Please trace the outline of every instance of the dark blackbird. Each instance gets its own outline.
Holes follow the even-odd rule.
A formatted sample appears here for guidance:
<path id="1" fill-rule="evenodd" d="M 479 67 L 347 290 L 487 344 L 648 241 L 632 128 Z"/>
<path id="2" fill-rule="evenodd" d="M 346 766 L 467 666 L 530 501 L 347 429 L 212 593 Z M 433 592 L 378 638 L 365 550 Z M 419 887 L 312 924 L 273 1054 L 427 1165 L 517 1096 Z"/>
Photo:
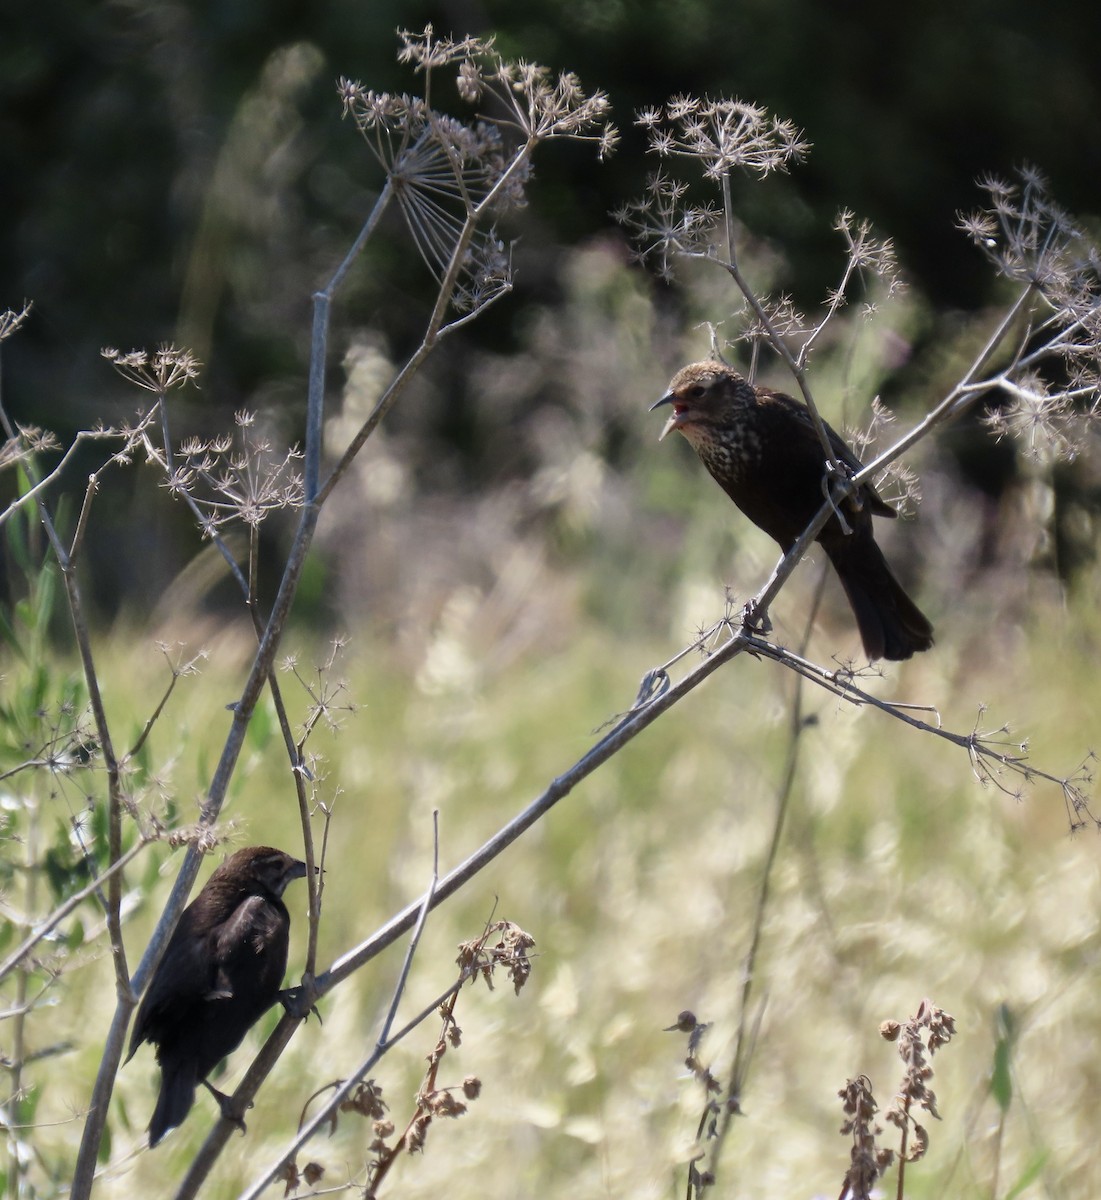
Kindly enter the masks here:
<path id="1" fill-rule="evenodd" d="M 214 1094 L 225 1113 L 226 1098 L 206 1081 L 207 1074 L 240 1044 L 249 1028 L 277 999 L 286 966 L 290 917 L 281 897 L 289 883 L 306 875 L 306 864 L 277 849 L 261 846 L 240 849 L 215 870 L 195 900 L 185 909 L 141 1003 L 132 1035 L 128 1060 L 144 1040 L 154 1044 L 162 1075 L 159 1097 L 148 1129 L 151 1148 L 185 1119 L 193 1103 L 196 1087 L 201 1082 Z"/>
<path id="2" fill-rule="evenodd" d="M 660 436 L 678 429 L 687 439 L 713 477 L 745 515 L 787 551 L 824 504 L 825 454 L 806 405 L 784 394 L 753 385 L 721 361 L 708 361 L 687 365 L 674 376 L 665 395 L 652 408 L 672 404 L 673 411 Z M 874 538 L 872 515 L 894 518 L 897 514 L 866 482 L 839 506 L 852 532 L 846 535 L 836 517 L 831 517 L 816 538 L 835 568 L 850 602 L 868 659 L 902 660 L 933 646 L 933 627 L 897 582 Z M 826 424 L 826 431 L 836 460 L 855 472 L 862 466 L 838 434 Z"/>

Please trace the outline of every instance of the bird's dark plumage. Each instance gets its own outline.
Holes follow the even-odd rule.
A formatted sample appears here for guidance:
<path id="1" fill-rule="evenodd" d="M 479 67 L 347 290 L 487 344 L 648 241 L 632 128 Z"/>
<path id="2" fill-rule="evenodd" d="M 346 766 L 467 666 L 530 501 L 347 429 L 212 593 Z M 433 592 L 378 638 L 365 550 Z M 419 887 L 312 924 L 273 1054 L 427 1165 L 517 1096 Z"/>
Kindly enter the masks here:
<path id="1" fill-rule="evenodd" d="M 286 967 L 290 918 L 281 898 L 288 883 L 306 875 L 306 864 L 271 847 L 251 847 L 238 851 L 215 870 L 199 894 L 184 911 L 140 1005 L 130 1043 L 129 1058 L 143 1041 L 154 1043 L 163 1078 L 158 1099 L 149 1127 L 149 1144 L 154 1147 L 168 1131 L 182 1122 L 192 1106 L 195 1090 L 221 1060 L 239 1045 L 248 1029 L 276 1001 Z"/>
<path id="2" fill-rule="evenodd" d="M 742 512 L 788 551 L 824 503 L 825 454 L 808 408 L 788 395 L 753 385 L 721 361 L 689 364 L 673 377 L 666 394 L 653 407 L 671 404 L 673 411 L 660 436 L 678 429 L 692 445 L 705 466 Z M 868 659 L 903 660 L 933 645 L 932 626 L 896 580 L 874 538 L 872 516 L 896 517 L 896 513 L 866 482 L 840 506 L 852 533 L 846 535 L 836 517 L 831 517 L 817 538 L 836 570 L 851 605 Z M 836 460 L 856 472 L 862 466 L 835 430 L 825 427 Z"/>

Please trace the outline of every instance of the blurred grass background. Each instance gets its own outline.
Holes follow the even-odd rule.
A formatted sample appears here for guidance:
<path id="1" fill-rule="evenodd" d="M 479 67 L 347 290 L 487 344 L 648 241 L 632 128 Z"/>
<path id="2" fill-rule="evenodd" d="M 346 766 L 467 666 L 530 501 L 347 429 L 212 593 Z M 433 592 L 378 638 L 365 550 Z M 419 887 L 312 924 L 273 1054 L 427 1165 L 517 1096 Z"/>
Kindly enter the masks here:
<path id="1" fill-rule="evenodd" d="M 848 1077 L 868 1073 L 884 1106 L 902 1075 L 894 1049 L 876 1034 L 881 1019 L 908 1016 L 927 995 L 958 1018 L 958 1039 L 934 1059 L 940 1113 L 928 1158 L 908 1174 L 908 1196 L 988 1196 L 999 1110 L 988 1092 L 1001 1005 L 1013 1014 L 1018 1034 L 1011 1053 L 1014 1093 L 999 1157 L 1005 1190 L 1042 1154 L 1045 1167 L 1036 1194 L 1088 1197 L 1100 1182 L 1091 1137 L 1099 1026 L 1096 1004 L 1098 868 L 1096 835 L 1070 837 L 1059 789 L 1037 784 L 1018 802 L 972 781 L 963 752 L 809 691 L 797 779 L 767 911 L 753 997 L 764 1006 L 760 1035 L 721 1176 L 739 1196 L 829 1196 L 848 1163 L 836 1093 Z M 683 1069 L 684 1035 L 662 1032 L 685 1007 L 715 1023 L 704 1049 L 721 1075 L 737 1016 L 743 968 L 787 744 L 786 717 L 793 680 L 745 658 L 718 675 L 573 794 L 428 923 L 405 1006 L 410 1013 L 449 983 L 456 942 L 475 935 L 492 911 L 519 923 L 537 939 L 535 972 L 525 991 L 470 989 L 459 1002 L 464 1045 L 445 1060 L 444 1081 L 479 1075 L 485 1088 L 465 1118 L 434 1127 L 425 1154 L 402 1162 L 390 1186 L 404 1195 L 669 1195 L 682 1174 L 703 1099 Z M 336 792 L 321 944 L 323 965 L 423 890 L 431 867 L 431 809 L 440 809 L 443 869 L 459 861 L 586 748 L 597 725 L 630 702 L 640 669 L 659 660 L 669 643 L 636 634 L 614 642 L 602 625 L 581 619 L 569 646 L 550 656 L 532 651 L 493 675 L 440 681 L 396 661 L 393 647 L 355 636 L 339 668 L 358 707 L 324 748 L 325 791 Z M 1091 582 L 1062 603 L 1042 603 L 1016 628 L 1001 623 L 993 597 L 984 648 L 961 673 L 950 649 L 921 657 L 877 685 L 882 694 L 936 704 L 947 727 L 966 731 L 982 701 L 1034 741 L 1038 764 L 1069 769 L 1095 733 L 1094 667 L 1100 632 Z M 369 1050 L 400 963 L 397 946 L 322 1005 L 324 1022 L 303 1027 L 219 1169 L 210 1194 L 231 1195 L 276 1154 L 312 1089 L 345 1074 Z M 121 1148 L 139 1139 L 154 1097 L 155 1069 L 144 1051 L 121 1074 L 114 1125 L 114 1160 L 100 1195 L 147 1193 L 182 1169 L 213 1117 L 205 1098 L 163 1149 L 127 1160 Z M 195 766 L 218 747 L 220 705 L 233 689 L 233 644 L 248 648 L 243 626 L 211 636 L 212 665 L 186 684 L 154 741 L 178 752 L 171 786 L 181 800 L 203 786 Z M 274 744 L 257 744 L 227 818 L 239 825 L 236 841 L 298 842 L 290 790 Z M 133 705 L 135 724 L 161 682 L 136 639 L 116 637 L 103 660 L 109 703 Z M 103 957 L 64 977 L 62 1005 L 84 1030 L 106 1027 L 113 1001 L 109 963 Z M 400 1128 L 436 1033 L 431 1022 L 387 1058 L 377 1076 Z M 64 1079 L 46 1085 L 37 1119 L 61 1121 L 52 1137 L 75 1140 L 78 1123 L 64 1119 L 86 1096 L 99 1052 L 77 1031 L 82 1049 Z M 366 1125 L 346 1116 L 335 1135 L 310 1146 L 333 1184 L 364 1155 Z M 475 624 L 446 651 L 437 640 L 424 658 L 472 656 L 479 635 Z M 152 902 L 128 926 L 128 944 L 139 954 L 158 906 Z M 291 970 L 300 962 L 305 894 L 290 896 L 297 927 Z M 247 1041 L 255 1048 L 272 1016 Z M 231 1081 L 249 1055 L 234 1056 Z"/>
<path id="2" fill-rule="evenodd" d="M 129 414 L 133 400 L 97 358 L 99 347 L 185 340 L 208 362 L 201 392 L 178 403 L 177 432 L 220 432 L 246 406 L 278 444 L 299 437 L 310 290 L 338 258 L 377 188 L 332 96 L 337 74 L 407 88 L 392 62 L 394 25 L 499 30 L 504 51 L 541 59 L 610 90 L 619 120 L 678 91 L 742 94 L 798 121 L 817 145 L 806 169 L 738 197 L 755 281 L 813 302 L 836 277 L 840 246 L 826 231 L 839 204 L 876 219 L 916 285 L 869 326 L 847 321 L 815 361 L 815 388 L 833 425 L 859 424 L 877 392 L 911 422 L 973 356 L 1003 297 L 952 226 L 955 210 L 975 205 L 974 176 L 1031 158 L 1052 175 L 1056 197 L 1096 225 L 1096 13 L 1068 3 L 915 10 L 886 32 L 878 8 L 666 6 L 562 4 L 534 18 L 493 3 L 476 11 L 238 5 L 38 6 L 0 42 L 5 200 L 0 277 L 37 302 L 33 324 L 4 348 L 4 401 L 19 416 L 65 431 Z M 630 705 L 641 677 L 722 612 L 724 583 L 742 600 L 773 566 L 775 548 L 735 514 L 680 441 L 655 444 L 660 420 L 645 413 L 673 370 L 707 348 L 700 320 L 725 320 L 732 302 L 719 275 L 690 271 L 679 289 L 660 288 L 634 267 L 606 212 L 639 192 L 647 166 L 633 131 L 608 168 L 565 150 L 544 165 L 517 235 L 518 290 L 425 372 L 325 513 L 286 649 L 307 679 L 335 633 L 351 640 L 327 679 L 343 678 L 356 708 L 311 743 L 333 818 L 322 940 L 322 966 L 422 892 L 430 872 L 432 809 L 440 809 L 443 870 L 462 859 L 586 750 L 603 723 Z M 725 1195 L 835 1197 L 849 1157 L 836 1090 L 864 1071 L 885 1108 L 902 1068 L 876 1028 L 931 998 L 958 1018 L 958 1039 L 934 1060 L 940 1112 L 928 1158 L 907 1173 L 909 1197 L 1012 1195 L 1094 1198 L 1101 1190 L 1092 1129 L 1098 1097 L 1098 846 L 1091 830 L 1072 837 L 1059 789 L 1039 782 L 1019 800 L 976 784 L 962 751 L 809 690 L 796 784 L 769 898 L 753 994 L 764 1007 L 758 1042 L 719 1183 Z M 469 990 L 458 1004 L 465 1042 L 445 1062 L 445 1082 L 477 1074 L 485 1088 L 464 1119 L 434 1126 L 425 1155 L 401 1163 L 389 1191 L 407 1196 L 664 1196 L 680 1193 L 703 1098 L 683 1068 L 684 1036 L 663 1031 L 685 1007 L 714 1024 L 703 1051 L 725 1079 L 763 865 L 785 762 L 793 678 L 742 658 L 639 738 L 429 921 L 405 1007 L 411 1012 L 451 982 L 456 942 L 475 936 L 494 909 L 532 933 L 539 958 L 525 992 Z M 1070 774 L 1097 738 L 1101 487 L 1095 454 L 1066 467 L 1038 466 L 968 423 L 919 448 L 920 519 L 882 532 L 884 546 L 937 625 L 938 647 L 873 684 L 879 694 L 935 707 L 947 729 L 1012 725 L 1045 769 Z M 113 476 L 95 505 L 88 564 L 106 702 L 123 743 L 135 739 L 168 680 L 158 643 L 209 653 L 200 676 L 183 680 L 134 771 L 142 803 L 187 823 L 210 777 L 253 644 L 220 565 L 146 466 Z M 231 1196 L 280 1152 L 308 1095 L 368 1053 L 400 966 L 397 946 L 339 990 L 298 1034 L 206 1191 Z M 89 917 L 74 961 L 32 1021 L 32 1050 L 70 1039 L 73 1051 L 32 1064 L 40 1196 L 62 1190 L 114 1000 L 111 971 Z M 398 230 L 352 282 L 334 342 L 332 448 L 356 426 L 421 321 L 427 287 Z M 183 1171 L 214 1115 L 207 1098 L 156 1153 L 136 1153 L 155 1095 L 156 1071 L 147 1048 L 121 1072 L 100 1196 L 160 1195 Z M 299 844 L 292 790 L 268 711 L 259 713 L 227 813 L 237 843 Z M 72 687 L 64 620 L 56 616 L 28 663 L 6 650 L 2 695 L 47 713 Z M 157 849 L 131 872 L 127 950 L 138 960 L 174 874 L 175 856 Z M 400 1129 L 437 1033 L 430 1024 L 387 1058 L 378 1077 Z M 332 1186 L 361 1166 L 370 1131 L 350 1117 L 311 1148 Z M 831 578 L 809 652 L 822 663 L 857 651 L 850 617 Z M 772 613 L 779 638 L 798 642 L 823 561 L 803 566 Z M 1012 1098 L 1004 1115 L 989 1091 L 1003 1007 L 1013 1016 Z M 36 802 L 51 829 L 83 810 L 82 785 L 59 777 Z M 263 595 L 270 596 L 287 528 L 274 518 L 265 528 Z M 305 893 L 294 890 L 291 975 L 302 961 Z M 276 1018 L 270 1014 L 229 1064 L 229 1087 Z M 7 551 L 4 596 L 18 603 L 26 584 Z M 303 720 L 309 698 L 286 676 L 292 712 Z"/>

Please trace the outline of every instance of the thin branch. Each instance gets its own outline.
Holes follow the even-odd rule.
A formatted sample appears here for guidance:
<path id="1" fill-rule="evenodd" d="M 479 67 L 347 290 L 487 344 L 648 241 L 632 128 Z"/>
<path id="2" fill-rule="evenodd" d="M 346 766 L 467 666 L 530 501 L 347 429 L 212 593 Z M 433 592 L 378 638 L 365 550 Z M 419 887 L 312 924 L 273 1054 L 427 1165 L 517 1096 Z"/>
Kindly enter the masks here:
<path id="1" fill-rule="evenodd" d="M 60 475 L 85 442 L 119 439 L 123 436 L 115 430 L 79 431 L 54 467 L 35 482 L 15 500 L 11 501 L 0 514 L 0 525 L 4 524 L 11 516 L 27 505 L 35 501 Z M 16 436 L 9 425 L 5 425 L 5 432 L 8 437 Z"/>
<path id="2" fill-rule="evenodd" d="M 852 481 L 855 486 L 872 479 L 884 467 L 895 460 L 930 433 L 932 429 L 950 417 L 956 417 L 981 396 L 998 386 L 1001 375 L 977 383 L 975 379 L 999 349 L 1035 291 L 1035 285 L 1030 283 L 1023 288 L 1010 308 L 989 337 L 963 377 L 940 403 L 907 434 L 899 439 L 880 455 L 857 472 Z"/>
<path id="3" fill-rule="evenodd" d="M 100 1067 L 74 1173 L 70 1200 L 88 1200 L 93 1184 L 97 1156 L 130 1015 L 139 993 L 156 968 L 192 889 L 203 855 L 195 842 L 188 849 L 165 908 L 133 978 L 133 986 L 119 1000 Z M 217 820 L 246 737 L 248 725 L 262 690 L 271 675 L 275 658 L 312 540 L 320 510 L 320 502 L 306 497 L 273 606 L 249 674 L 233 712 L 232 723 L 200 813 L 200 829 L 211 829 Z M 316 370 L 311 360 L 310 389 L 307 404 L 307 439 L 321 439 L 324 392 L 324 369 Z M 353 246 L 360 250 L 381 210 L 378 203 Z M 336 270 L 326 292 L 329 296 L 346 274 L 351 260 L 349 255 Z M 319 462 L 320 448 L 308 440 L 306 448 L 307 464 L 313 456 Z M 324 337 L 314 342 L 312 353 L 325 355 Z"/>
<path id="4" fill-rule="evenodd" d="M 86 899 L 99 891 L 105 881 L 123 869 L 153 839 L 142 839 L 137 842 L 117 860 L 91 882 L 69 897 L 38 926 L 34 934 L 29 937 L 0 963 L 0 980 L 4 979 L 37 944 L 47 936 L 57 925 Z"/>
<path id="5" fill-rule="evenodd" d="M 377 1042 L 378 1047 L 386 1044 L 406 985 L 416 951 L 419 945 L 428 914 L 431 910 L 439 878 L 439 810 L 434 808 L 432 816 L 433 822 L 433 869 L 428 889 L 425 894 L 417 922 L 414 928 L 387 1016 L 384 1021 Z"/>
<path id="6" fill-rule="evenodd" d="M 388 1052 L 433 1015 L 460 990 L 466 979 L 460 978 L 413 1017 L 384 1043 L 379 1043 L 332 1095 L 323 1110 L 304 1125 L 278 1161 L 239 1195 L 238 1200 L 256 1200 L 278 1176 L 284 1164 L 304 1147 L 329 1120 L 329 1113 L 347 1098 Z M 209 1136 L 176 1194 L 174 1200 L 193 1200 L 210 1167 L 204 1168 L 208 1145 L 215 1143 L 218 1152 L 235 1129 L 233 1123 L 220 1120 Z M 234 1099 L 240 1094 L 240 1087 Z"/>

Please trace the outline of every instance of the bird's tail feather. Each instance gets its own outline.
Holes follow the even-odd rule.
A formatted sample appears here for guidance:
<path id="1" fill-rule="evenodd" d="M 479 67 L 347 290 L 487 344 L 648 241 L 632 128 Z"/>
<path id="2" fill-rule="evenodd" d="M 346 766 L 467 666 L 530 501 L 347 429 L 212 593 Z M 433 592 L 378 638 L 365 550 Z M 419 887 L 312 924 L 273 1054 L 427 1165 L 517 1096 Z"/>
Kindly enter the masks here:
<path id="1" fill-rule="evenodd" d="M 863 539 L 854 534 L 833 546 L 828 551 L 854 613 L 865 651 L 870 661 L 880 658 L 897 661 L 910 658 L 915 652 L 927 650 L 933 645 L 933 627 L 895 578 L 877 544 L 871 538 Z"/>
<path id="2" fill-rule="evenodd" d="M 193 1105 L 197 1083 L 194 1068 L 183 1064 L 162 1064 L 162 1080 L 158 1099 L 148 1128 L 150 1148 L 156 1146 L 166 1133 L 182 1123 Z"/>

